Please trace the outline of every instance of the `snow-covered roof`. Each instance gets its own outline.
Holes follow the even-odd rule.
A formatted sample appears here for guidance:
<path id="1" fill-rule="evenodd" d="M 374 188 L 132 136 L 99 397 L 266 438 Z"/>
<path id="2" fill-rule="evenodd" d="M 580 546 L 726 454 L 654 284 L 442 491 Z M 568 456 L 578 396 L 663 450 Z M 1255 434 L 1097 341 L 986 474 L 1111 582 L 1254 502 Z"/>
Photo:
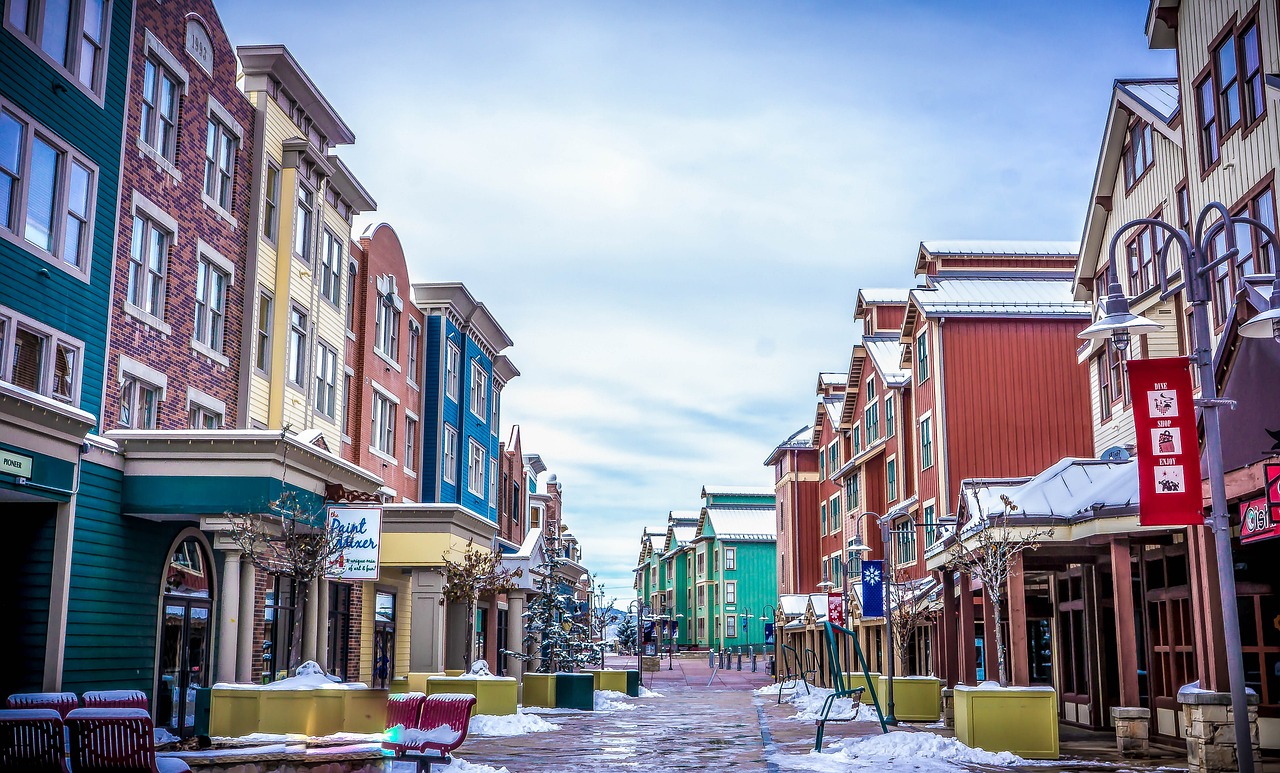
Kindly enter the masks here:
<path id="1" fill-rule="evenodd" d="M 1130 96 L 1168 125 L 1180 110 L 1179 93 L 1177 79 L 1116 80 L 1116 87 Z"/>
<path id="2" fill-rule="evenodd" d="M 690 510 L 678 511 L 674 510 L 669 512 L 668 520 L 668 524 L 685 525 L 694 525 L 695 527 L 700 516 L 701 510 Z"/>
<path id="3" fill-rule="evenodd" d="M 826 411 L 829 420 L 833 428 L 839 428 L 844 400 L 844 396 L 830 396 L 823 398 L 822 403 Z"/>
<path id="4" fill-rule="evenodd" d="M 870 304 L 905 304 L 908 299 L 908 288 L 863 288 L 859 290 L 858 297 L 862 302 Z"/>
<path id="5" fill-rule="evenodd" d="M 1091 314 L 1090 303 L 1074 300 L 1072 281 L 1068 278 L 1001 276 L 978 276 L 933 277 L 929 287 L 912 289 L 911 294 L 916 304 L 929 316 L 973 315 L 978 316 L 1024 316 L 1028 315 L 1088 318 Z"/>
<path id="6" fill-rule="evenodd" d="M 977 240 L 930 240 L 921 242 L 921 247 L 933 255 L 987 255 L 1012 256 L 1021 255 L 1044 256 L 1077 256 L 1079 249 L 1079 242 L 1065 241 Z"/>
<path id="7" fill-rule="evenodd" d="M 900 364 L 903 354 L 903 346 L 898 335 L 891 336 L 867 336 L 863 338 L 863 345 L 876 368 L 888 386 L 893 387 L 903 386 L 909 383 L 912 375 L 910 370 L 901 368 Z"/>
<path id="8" fill-rule="evenodd" d="M 806 425 L 777 446 L 773 450 L 763 464 L 768 466 L 776 463 L 781 453 L 788 450 L 800 450 L 813 448 L 813 429 L 811 425 Z"/>
<path id="9" fill-rule="evenodd" d="M 729 508 L 709 507 L 705 511 L 717 539 L 722 540 L 741 540 L 764 541 L 776 539 L 776 514 L 774 508 Z"/>
<path id="10" fill-rule="evenodd" d="M 716 484 L 704 485 L 702 492 L 702 497 L 729 496 L 774 496 L 776 492 L 773 487 L 761 486 L 740 486 Z"/>
<path id="11" fill-rule="evenodd" d="M 1033 477 L 1009 479 L 970 479 L 962 482 L 962 506 L 967 514 L 966 529 L 984 516 L 1007 514 L 1014 517 L 1071 519 L 1084 515 L 1093 516 L 1107 508 L 1114 514 L 1132 514 L 1138 505 L 1138 486 L 1137 465 L 1133 461 L 1111 462 L 1092 459 L 1065 458 Z M 1005 497 L 1018 509 L 1011 512 L 1005 502 Z"/>
<path id="12" fill-rule="evenodd" d="M 804 615 L 808 598 L 807 594 L 782 594 L 779 598 L 779 604 L 782 614 L 787 617 Z"/>
<path id="13" fill-rule="evenodd" d="M 820 387 L 833 385 L 842 386 L 847 384 L 847 374 L 840 372 L 820 372 L 818 375 L 818 382 Z"/>

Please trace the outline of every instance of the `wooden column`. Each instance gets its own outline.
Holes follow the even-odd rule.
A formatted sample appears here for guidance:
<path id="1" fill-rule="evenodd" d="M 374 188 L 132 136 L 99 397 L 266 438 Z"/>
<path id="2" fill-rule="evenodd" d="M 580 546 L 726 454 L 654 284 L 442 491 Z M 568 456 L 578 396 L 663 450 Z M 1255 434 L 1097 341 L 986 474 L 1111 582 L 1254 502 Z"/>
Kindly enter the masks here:
<path id="1" fill-rule="evenodd" d="M 981 601 L 983 609 L 984 642 L 983 657 L 985 680 L 999 680 L 999 666 L 995 632 L 995 616 L 994 609 L 989 597 L 984 588 L 981 592 Z"/>
<path id="2" fill-rule="evenodd" d="M 1195 661 L 1200 688 L 1226 693 L 1229 688 L 1221 606 L 1214 538 L 1212 531 L 1207 526 L 1193 526 L 1187 528 L 1189 585 L 1191 590 L 1191 603 L 1195 640 Z"/>
<path id="3" fill-rule="evenodd" d="M 959 640 L 958 644 L 959 662 L 958 676 L 960 682 L 972 686 L 977 684 L 977 664 L 974 602 L 971 577 L 963 572 L 960 577 L 958 601 L 959 609 Z"/>
<path id="4" fill-rule="evenodd" d="M 498 640 L 498 598 L 496 594 L 489 597 L 488 602 L 489 606 L 485 616 L 484 632 L 485 636 L 485 647 L 481 656 L 489 663 L 491 671 L 497 671 L 498 651 L 502 644 Z"/>
<path id="5" fill-rule="evenodd" d="M 1110 543 L 1110 549 L 1119 682 L 1119 707 L 1141 707 L 1138 678 L 1138 659 L 1134 607 L 1130 543 L 1127 538 L 1113 538 Z"/>
<path id="6" fill-rule="evenodd" d="M 951 569 L 943 569 L 942 580 L 943 613 L 939 623 L 940 634 L 937 640 L 940 644 L 937 655 L 940 659 L 940 670 L 947 687 L 954 687 L 959 678 L 957 659 L 957 653 L 959 630 L 959 618 L 957 606 L 955 574 Z"/>
<path id="7" fill-rule="evenodd" d="M 1027 636 L 1025 586 L 1022 557 L 1019 553 L 1011 558 L 1011 570 L 1006 589 L 1007 598 L 1009 634 L 1007 643 L 1008 653 L 1007 659 L 1011 683 L 1016 686 L 1030 686 L 1029 662 Z"/>

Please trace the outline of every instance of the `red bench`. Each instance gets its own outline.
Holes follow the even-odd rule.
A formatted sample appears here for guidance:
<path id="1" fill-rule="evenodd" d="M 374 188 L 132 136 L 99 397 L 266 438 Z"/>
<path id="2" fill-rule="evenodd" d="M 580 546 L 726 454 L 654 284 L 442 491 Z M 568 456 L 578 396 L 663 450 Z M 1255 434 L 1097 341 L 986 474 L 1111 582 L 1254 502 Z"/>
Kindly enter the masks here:
<path id="1" fill-rule="evenodd" d="M 0 771 L 18 771 L 34 773 L 68 773 L 64 740 L 64 722 L 57 710 L 49 708 L 0 710 Z"/>
<path id="2" fill-rule="evenodd" d="M 137 690 L 104 690 L 85 692 L 83 698 L 84 708 L 134 708 L 149 711 L 150 707 L 148 699 L 144 692 Z"/>
<path id="3" fill-rule="evenodd" d="M 135 708 L 80 708 L 68 713 L 66 724 L 70 732 L 71 768 L 77 773 L 93 773 L 100 771 L 139 773 L 190 773 L 190 767 L 180 759 L 156 756 L 154 746 L 154 724 L 146 710 Z"/>
<path id="4" fill-rule="evenodd" d="M 429 696 L 422 699 L 420 713 L 414 727 L 404 723 L 404 730 L 395 741 L 383 741 L 383 748 L 392 752 L 398 758 L 415 761 L 418 771 L 429 773 L 433 764 L 448 765 L 452 760 L 450 753 L 458 748 L 466 739 L 471 712 L 477 700 L 471 695 L 445 693 Z"/>
<path id="5" fill-rule="evenodd" d="M 406 728 L 417 728 L 419 722 L 423 703 L 427 696 L 420 692 L 410 692 L 390 695 L 387 703 L 386 728 L 390 729 L 400 725 Z"/>
<path id="6" fill-rule="evenodd" d="M 75 693 L 67 692 L 57 692 L 55 693 L 23 693 L 13 694 L 8 697 L 6 703 L 6 708 L 15 710 L 20 709 L 54 709 L 63 719 L 72 710 L 79 707 L 79 700 Z"/>

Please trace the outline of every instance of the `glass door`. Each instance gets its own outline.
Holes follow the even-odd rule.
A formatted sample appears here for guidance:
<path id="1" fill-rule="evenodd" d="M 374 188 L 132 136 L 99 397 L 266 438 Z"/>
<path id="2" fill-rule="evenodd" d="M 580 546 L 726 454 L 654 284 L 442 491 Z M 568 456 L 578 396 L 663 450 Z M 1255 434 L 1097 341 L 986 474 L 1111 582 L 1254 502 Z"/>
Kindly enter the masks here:
<path id="1" fill-rule="evenodd" d="M 179 544 L 171 558 L 165 580 L 159 648 L 160 655 L 154 704 L 156 724 L 181 737 L 189 737 L 194 731 L 196 688 L 208 687 L 208 671 L 211 642 L 211 618 L 212 602 L 209 579 L 206 570 L 209 566 L 199 541 L 189 537 Z"/>

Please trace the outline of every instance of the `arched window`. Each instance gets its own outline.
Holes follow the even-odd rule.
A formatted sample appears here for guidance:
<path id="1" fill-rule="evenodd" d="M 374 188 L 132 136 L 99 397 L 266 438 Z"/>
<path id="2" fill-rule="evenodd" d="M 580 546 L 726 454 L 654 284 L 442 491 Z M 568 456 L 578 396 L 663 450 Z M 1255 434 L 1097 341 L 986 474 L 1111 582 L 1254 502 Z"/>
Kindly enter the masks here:
<path id="1" fill-rule="evenodd" d="M 179 540 L 172 551 L 163 577 L 157 682 L 154 701 L 156 725 L 165 727 L 179 736 L 190 736 L 194 730 L 196 689 L 209 686 L 210 649 L 212 641 L 213 567 L 203 540 L 193 534 Z"/>

